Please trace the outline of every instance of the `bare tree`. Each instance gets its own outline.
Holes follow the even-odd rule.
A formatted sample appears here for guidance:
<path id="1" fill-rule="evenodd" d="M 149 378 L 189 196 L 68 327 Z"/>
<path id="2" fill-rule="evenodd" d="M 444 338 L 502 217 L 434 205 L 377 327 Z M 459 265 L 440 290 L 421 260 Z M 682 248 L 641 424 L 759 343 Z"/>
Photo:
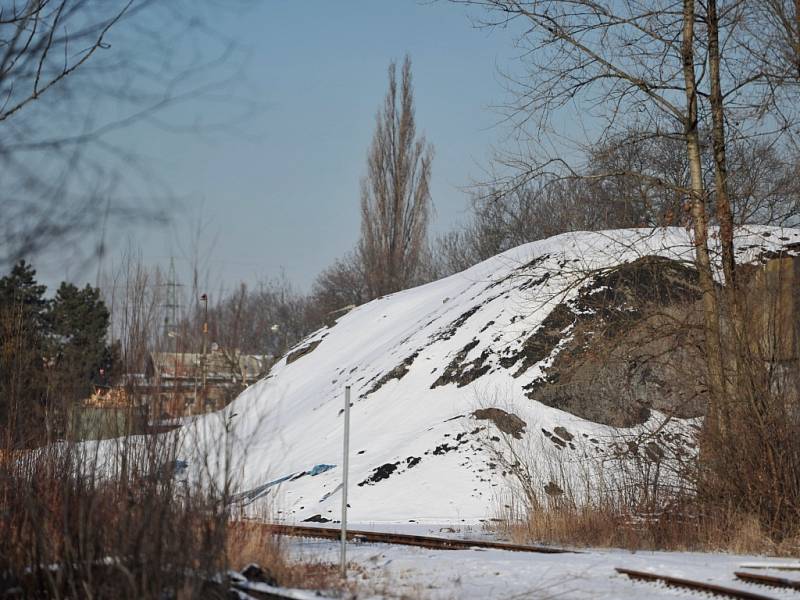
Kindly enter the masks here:
<path id="1" fill-rule="evenodd" d="M 763 495 L 773 500 L 769 487 L 787 490 L 772 506 L 750 505 L 763 521 L 785 533 L 800 505 L 800 495 L 785 474 L 796 469 L 796 443 L 785 437 L 780 448 L 769 435 L 792 398 L 776 395 L 770 363 L 752 351 L 752 339 L 759 336 L 743 313 L 747 293 L 740 289 L 734 248 L 736 197 L 730 159 L 735 144 L 754 147 L 754 140 L 775 148 L 794 144 L 799 114 L 796 50 L 798 5 L 792 1 L 771 2 L 672 0 L 462 0 L 466 4 L 488 8 L 487 24 L 522 23 L 521 44 L 527 72 L 510 81 L 515 95 L 507 110 L 524 150 L 503 157 L 501 163 L 514 173 L 504 181 L 506 189 L 516 190 L 535 180 L 637 181 L 675 193 L 684 212 L 680 221 L 691 227 L 703 312 L 705 369 L 698 368 L 695 377 L 704 379 L 710 392 L 703 450 L 707 476 L 703 485 L 718 499 L 727 497 L 749 502 L 756 498 L 730 484 L 745 477 L 724 468 L 731 458 L 719 449 L 737 446 L 736 431 L 751 431 L 748 452 L 760 457 L 768 467 Z M 598 168 L 577 164 L 573 156 L 587 156 L 586 146 L 618 145 L 630 142 L 624 133 L 634 131 L 640 139 L 662 140 L 679 150 L 686 177 L 664 178 L 648 168 L 647 162 L 613 161 Z M 563 125 L 588 114 L 591 122 L 577 131 L 596 133 L 590 141 L 571 139 L 577 128 Z M 722 287 L 715 282 L 717 266 L 724 274 Z M 582 109 L 563 118 L 576 105 Z"/>
<path id="2" fill-rule="evenodd" d="M 431 209 L 430 182 L 433 151 L 423 135 L 418 137 L 416 129 L 410 57 L 406 56 L 402 67 L 399 91 L 395 63 L 391 63 L 388 70 L 389 84 L 383 107 L 376 116 L 376 127 L 368 157 L 367 175 L 362 181 L 361 201 L 362 231 L 360 254 L 363 262 L 368 294 L 372 298 L 401 290 L 414 283 L 426 238 L 428 222 Z"/>
<path id="3" fill-rule="evenodd" d="M 679 139 L 652 136 L 630 130 L 598 147 L 590 147 L 587 161 L 589 169 L 585 176 L 597 175 L 595 189 L 584 201 L 610 204 L 611 227 L 681 225 L 687 223 L 684 209 L 685 195 L 681 190 L 687 188 L 689 177 L 688 164 Z M 724 155 L 727 168 L 725 180 L 733 225 L 757 224 L 786 226 L 796 224 L 800 217 L 799 190 L 795 176 L 800 163 L 788 143 L 780 145 L 754 137 L 739 137 L 726 141 Z M 721 195 L 717 191 L 719 184 L 715 182 L 714 145 L 709 132 L 702 132 L 702 172 L 709 194 L 708 203 L 712 215 L 716 215 Z M 614 173 L 648 173 L 647 179 L 632 175 L 614 175 Z"/>
<path id="4" fill-rule="evenodd" d="M 608 163 L 605 171 L 581 169 L 564 158 L 567 153 L 563 143 L 547 153 L 545 144 L 537 144 L 534 154 L 508 157 L 504 163 L 517 171 L 508 184 L 514 189 L 537 177 L 587 179 L 632 178 L 679 194 L 694 233 L 696 261 L 704 291 L 710 384 L 717 404 L 723 395 L 726 378 L 720 331 L 720 310 L 714 280 L 708 225 L 715 220 L 720 227 L 719 244 L 728 293 L 726 302 L 735 313 L 735 263 L 732 244 L 733 218 L 726 151 L 729 140 L 745 137 L 748 131 L 777 141 L 789 131 L 788 124 L 796 121 L 796 107 L 770 90 L 769 82 L 778 80 L 762 65 L 748 45 L 747 26 L 753 27 L 754 13 L 745 2 L 732 1 L 718 14 L 715 1 L 702 7 L 694 0 L 647 2 L 628 0 L 622 2 L 485 0 L 464 0 L 468 4 L 484 6 L 500 16 L 494 23 L 517 19 L 525 22 L 525 33 L 519 38 L 531 63 L 527 77 L 513 80 L 517 98 L 508 108 L 521 133 L 533 125 L 529 140 L 535 142 L 548 135 L 568 104 L 576 100 L 585 104 L 600 123 L 598 145 L 628 143 L 626 132 L 635 131 L 641 139 L 675 140 L 680 144 L 687 169 L 686 180 L 671 181 L 637 165 Z M 709 184 L 704 167 L 704 131 L 709 131 L 713 146 L 713 185 Z M 781 117 L 765 118 L 774 113 Z"/>
<path id="5" fill-rule="evenodd" d="M 310 332 L 311 327 L 306 318 L 308 300 L 306 296 L 296 291 L 284 273 L 280 276 L 260 283 L 256 289 L 249 289 L 244 283 L 219 299 L 209 311 L 209 324 L 211 340 L 217 342 L 223 350 L 262 355 L 270 355 L 275 358 L 282 356 L 289 348 Z M 201 314 L 195 312 L 193 329 L 196 333 L 202 330 L 199 325 Z"/>
<path id="6" fill-rule="evenodd" d="M 102 276 L 102 286 L 105 300 L 111 312 L 109 338 L 120 345 L 120 364 L 115 375 L 120 376 L 129 394 L 134 397 L 143 393 L 138 389 L 142 382 L 132 375 L 145 373 L 148 359 L 152 353 L 167 345 L 168 340 L 162 339 L 163 327 L 163 309 L 166 299 L 164 293 L 166 288 L 163 274 L 156 268 L 150 268 L 145 265 L 140 250 L 129 243 L 115 268 Z"/>
<path id="7" fill-rule="evenodd" d="M 728 155 L 731 165 L 728 180 L 731 189 L 734 212 L 734 220 L 736 224 L 754 223 L 783 226 L 797 226 L 800 222 L 800 159 L 787 147 L 779 149 L 769 143 L 757 139 L 731 145 Z"/>
<path id="8" fill-rule="evenodd" d="M 690 222 L 685 206 L 689 179 L 689 168 L 682 141 L 630 130 L 586 150 L 586 168 L 567 178 L 554 177 L 542 178 L 508 189 L 493 184 L 477 190 L 471 198 L 468 221 L 454 231 L 438 236 L 432 244 L 433 279 L 461 271 L 479 262 L 518 245 L 571 231 L 640 227 L 683 226 Z M 742 138 L 728 142 L 726 156 L 729 166 L 727 180 L 734 225 L 755 224 L 793 226 L 800 222 L 800 184 L 796 175 L 800 162 L 785 144 L 779 147 L 756 138 Z M 709 191 L 708 206 L 715 215 L 714 163 L 708 134 L 703 134 L 702 166 L 703 182 Z M 646 179 L 635 174 L 647 173 Z"/>
<path id="9" fill-rule="evenodd" d="M 225 77 L 233 47 L 208 25 L 212 11 L 222 10 L 220 3 L 166 2 L 152 0 L 24 0 L 0 3 L 0 168 L 3 172 L 3 191 L 0 198 L 0 266 L 7 266 L 19 259 L 57 248 L 61 257 L 72 252 L 71 262 L 104 254 L 106 241 L 102 232 L 110 223 L 165 222 L 174 204 L 168 187 L 133 145 L 116 134 L 135 123 L 163 129 L 189 131 L 194 124 L 163 114 L 176 103 L 189 98 L 211 101 L 210 91 L 217 89 Z M 178 51 L 175 39 L 202 41 L 193 52 Z M 242 112 L 234 98 L 228 98 L 236 113 Z"/>
<path id="10" fill-rule="evenodd" d="M 329 323 L 352 307 L 357 306 L 365 302 L 367 294 L 362 262 L 360 255 L 352 251 L 336 261 L 320 273 L 314 282 L 308 305 L 308 317 L 310 325 L 319 326 Z"/>

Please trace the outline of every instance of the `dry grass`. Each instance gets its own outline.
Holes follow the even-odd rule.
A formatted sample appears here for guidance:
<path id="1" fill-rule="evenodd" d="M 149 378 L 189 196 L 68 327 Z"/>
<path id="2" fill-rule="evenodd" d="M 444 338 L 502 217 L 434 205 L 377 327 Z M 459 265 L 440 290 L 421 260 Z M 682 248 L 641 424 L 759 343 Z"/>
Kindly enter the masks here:
<path id="1" fill-rule="evenodd" d="M 96 458 L 87 457 L 79 446 L 67 444 L 29 452 L 22 460 L 5 462 L 0 470 L 0 536 L 4 541 L 0 554 L 0 572 L 4 573 L 3 592 L 16 587 L 24 597 L 85 597 L 152 598 L 182 594 L 197 597 L 217 597 L 217 592 L 208 588 L 207 581 L 225 568 L 224 553 L 220 551 L 225 529 L 225 498 L 179 482 L 173 473 L 174 455 L 168 446 L 147 448 L 141 452 L 123 448 L 125 468 L 113 478 L 105 475 Z"/>
<path id="2" fill-rule="evenodd" d="M 686 506 L 684 510 L 675 510 L 646 518 L 609 507 L 585 506 L 542 508 L 530 512 L 520 518 L 505 517 L 497 522 L 497 529 L 516 543 L 543 543 L 579 547 L 607 547 L 634 550 L 697 551 L 728 552 L 738 554 L 764 554 L 778 556 L 797 556 L 800 552 L 800 526 L 794 535 L 775 542 L 763 528 L 757 516 L 731 512 L 709 516 L 686 516 L 695 513 L 695 507 Z"/>
<path id="3" fill-rule="evenodd" d="M 28 598 L 74 597 L 123 598 L 229 598 L 226 582 L 219 583 L 219 574 L 255 563 L 279 586 L 345 591 L 336 565 L 310 560 L 290 560 L 284 541 L 254 524 L 230 521 L 229 499 L 211 486 L 190 483 L 175 476 L 171 467 L 176 457 L 168 446 L 125 455 L 125 468 L 113 477 L 102 475 L 95 462 L 78 459 L 79 447 L 67 446 L 28 452 L 21 460 L 0 463 L 0 589 L 0 597 L 10 594 Z"/>
<path id="4" fill-rule="evenodd" d="M 80 445 L 28 451 L 0 464 L 0 591 L 0 596 L 13 595 L 28 598 L 76 597 L 121 598 L 193 598 L 212 599 L 229 597 L 226 582 L 219 583 L 219 574 L 256 564 L 270 582 L 279 586 L 331 591 L 342 597 L 354 596 L 359 586 L 371 585 L 362 567 L 351 563 L 349 581 L 341 581 L 338 563 L 326 562 L 312 557 L 292 558 L 286 539 L 275 535 L 257 522 L 231 520 L 230 499 L 222 492 L 200 482 L 193 484 L 176 476 L 170 465 L 175 465 L 175 454 L 170 446 L 157 447 L 157 438 L 145 452 L 128 452 L 124 457 L 125 468 L 112 476 L 102 475 L 96 461 L 79 459 Z"/>
<path id="5" fill-rule="evenodd" d="M 484 445 L 508 476 L 509 490 L 495 527 L 517 543 L 531 542 L 580 547 L 610 547 L 634 550 L 701 551 L 784 556 L 800 556 L 800 519 L 791 519 L 797 507 L 793 472 L 780 477 L 763 467 L 765 463 L 781 465 L 788 469 L 800 458 L 789 451 L 798 443 L 789 433 L 796 433 L 796 423 L 788 417 L 783 425 L 773 424 L 771 447 L 739 425 L 736 444 L 702 445 L 700 452 L 692 453 L 662 443 L 658 452 L 637 452 L 629 449 L 647 448 L 646 441 L 654 436 L 647 430 L 638 431 L 632 439 L 623 437 L 608 439 L 602 452 L 581 447 L 573 454 L 506 435 L 485 438 Z M 765 451 L 774 447 L 784 452 L 774 452 L 765 459 Z"/>
<path id="6" fill-rule="evenodd" d="M 231 568 L 240 571 L 250 564 L 256 564 L 270 571 L 276 578 L 282 573 L 288 570 L 288 563 L 286 556 L 283 539 L 266 530 L 257 523 L 245 521 L 234 521 L 229 524 L 226 534 L 225 549 L 228 562 Z"/>
<path id="7" fill-rule="evenodd" d="M 256 521 L 233 521 L 228 524 L 226 543 L 227 560 L 230 567 L 240 571 L 249 564 L 257 564 L 280 585 L 285 587 L 321 590 L 334 590 L 340 592 L 354 592 L 354 582 L 341 581 L 339 564 L 306 558 L 299 560 L 291 559 L 285 538 L 276 535 Z M 363 568 L 349 562 L 349 572 L 356 575 L 363 574 Z"/>

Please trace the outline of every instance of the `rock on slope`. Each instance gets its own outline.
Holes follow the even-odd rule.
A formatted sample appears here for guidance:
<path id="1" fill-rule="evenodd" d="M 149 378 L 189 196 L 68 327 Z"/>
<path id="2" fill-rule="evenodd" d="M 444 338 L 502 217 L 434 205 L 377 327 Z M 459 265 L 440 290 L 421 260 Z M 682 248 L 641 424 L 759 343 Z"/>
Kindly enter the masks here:
<path id="1" fill-rule="evenodd" d="M 630 299 L 635 286 L 620 294 L 607 294 L 617 280 L 608 273 L 622 264 L 653 263 L 652 256 L 671 259 L 660 263 L 673 265 L 659 281 L 639 285 L 641 293 L 657 296 L 674 289 L 681 300 L 692 299 L 692 270 L 679 265 L 692 263 L 693 249 L 686 229 L 668 229 L 570 233 L 515 248 L 454 276 L 372 301 L 339 318 L 334 326 L 316 331 L 276 364 L 267 377 L 249 388 L 222 412 L 200 418 L 183 429 L 189 449 L 201 431 L 206 439 L 221 439 L 226 429 L 231 432 L 227 446 L 242 503 L 268 501 L 274 516 L 292 521 L 336 519 L 339 512 L 344 387 L 352 385 L 350 493 L 352 521 L 453 520 L 491 517 L 501 507 L 509 479 L 486 448 L 485 440 L 508 435 L 532 448 L 546 448 L 579 464 L 587 454 L 607 451 L 621 431 L 618 420 L 597 418 L 607 425 L 580 417 L 601 413 L 576 409 L 568 402 L 538 402 L 536 393 L 555 379 L 550 371 L 565 349 L 573 356 L 595 330 L 591 319 L 611 307 L 618 316 L 637 312 Z M 754 260 L 764 252 L 800 242 L 800 231 L 759 227 L 743 230 L 737 238 L 740 261 Z M 623 424 L 659 421 L 658 405 L 629 411 L 636 415 Z M 666 429 L 659 443 L 674 439 Z M 200 460 L 187 457 L 196 468 Z"/>

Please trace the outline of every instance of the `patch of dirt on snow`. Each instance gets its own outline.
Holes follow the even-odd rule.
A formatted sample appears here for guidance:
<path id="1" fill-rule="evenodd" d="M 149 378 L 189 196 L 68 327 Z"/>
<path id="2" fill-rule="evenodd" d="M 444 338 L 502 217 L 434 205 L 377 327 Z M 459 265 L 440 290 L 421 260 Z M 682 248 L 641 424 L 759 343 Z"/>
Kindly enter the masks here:
<path id="1" fill-rule="evenodd" d="M 436 341 L 447 340 L 454 336 L 460 327 L 484 305 L 482 304 L 477 304 L 463 313 L 448 325 L 435 333 L 432 337 L 432 341 Z"/>
<path id="2" fill-rule="evenodd" d="M 547 316 L 534 334 L 528 337 L 517 352 L 512 352 L 500 358 L 500 365 L 508 369 L 512 368 L 519 362 L 521 363 L 514 373 L 514 377 L 518 377 L 534 365 L 548 357 L 562 340 L 564 330 L 575 323 L 577 316 L 566 304 L 562 303 L 556 306 Z"/>
<path id="3" fill-rule="evenodd" d="M 455 383 L 458 387 L 462 387 L 474 381 L 485 374 L 491 369 L 491 364 L 486 364 L 492 353 L 489 348 L 485 349 L 477 358 L 469 362 L 465 362 L 466 358 L 470 351 L 478 345 L 479 341 L 476 337 L 464 346 L 456 355 L 447 366 L 442 374 L 431 384 L 431 389 L 451 383 Z"/>
<path id="4" fill-rule="evenodd" d="M 385 479 L 387 479 L 398 469 L 399 462 L 394 463 L 386 463 L 374 469 L 372 475 L 365 480 L 359 483 L 358 486 L 361 487 L 365 485 L 371 485 Z"/>
<path id="5" fill-rule="evenodd" d="M 528 262 L 516 268 L 507 275 L 492 282 L 487 288 L 488 289 L 495 287 L 515 277 L 520 277 L 520 274 L 528 275 L 543 263 L 550 258 L 551 254 L 543 254 L 534 258 Z M 549 273 L 545 273 L 545 279 L 549 277 Z"/>
<path id="6" fill-rule="evenodd" d="M 402 362 L 379 378 L 363 396 L 367 396 L 375 392 L 388 382 L 394 379 L 400 380 L 407 374 L 413 362 L 419 354 L 419 349 L 412 354 L 404 359 Z"/>
<path id="7" fill-rule="evenodd" d="M 331 519 L 326 518 L 319 514 L 316 514 L 303 520 L 302 522 L 328 523 L 331 522 Z"/>
<path id="8" fill-rule="evenodd" d="M 544 486 L 544 490 L 546 494 L 552 497 L 556 497 L 563 496 L 564 492 L 562 488 L 555 483 L 551 481 L 546 485 Z"/>
<path id="9" fill-rule="evenodd" d="M 554 433 L 562 439 L 568 442 L 573 440 L 574 436 L 565 428 L 561 426 L 554 427 Z"/>
<path id="10" fill-rule="evenodd" d="M 473 417 L 479 420 L 489 420 L 502 432 L 508 434 L 517 439 L 521 439 L 522 435 L 525 431 L 527 423 L 516 415 L 497 408 L 493 407 L 475 410 L 472 414 Z"/>
<path id="11" fill-rule="evenodd" d="M 318 347 L 322 340 L 319 339 L 304 346 L 296 350 L 289 353 L 286 358 L 286 365 L 290 364 L 294 362 L 300 358 L 309 354 Z"/>

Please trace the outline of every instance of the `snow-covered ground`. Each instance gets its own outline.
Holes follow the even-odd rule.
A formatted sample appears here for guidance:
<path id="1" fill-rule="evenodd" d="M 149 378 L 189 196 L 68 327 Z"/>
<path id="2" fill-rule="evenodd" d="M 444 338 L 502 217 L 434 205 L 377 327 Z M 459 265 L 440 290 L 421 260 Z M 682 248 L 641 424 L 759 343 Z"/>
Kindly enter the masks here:
<path id="1" fill-rule="evenodd" d="M 313 333 L 273 367 L 267 377 L 249 388 L 222 412 L 198 418 L 183 429 L 185 458 L 194 473 L 209 466 L 191 451 L 200 439 L 216 442 L 214 461 L 228 455 L 242 505 L 270 504 L 273 516 L 291 522 L 319 515 L 323 519 L 337 519 L 340 496 L 343 421 L 342 414 L 345 385 L 352 386 L 350 489 L 351 517 L 359 522 L 424 520 L 444 522 L 495 516 L 509 483 L 481 442 L 495 425 L 472 414 L 477 408 L 500 407 L 525 422 L 522 437 L 531 447 L 549 447 L 578 464 L 622 432 L 528 399 L 525 386 L 539 379 L 558 351 L 523 369 L 513 360 L 557 303 L 573 298 L 588 272 L 655 254 L 691 263 L 693 244 L 686 229 L 669 229 L 571 233 L 518 247 L 452 277 L 371 301 L 339 318 L 336 324 Z M 800 242 L 800 231 L 760 227 L 741 231 L 736 241 L 741 262 L 782 246 Z M 431 554 L 430 565 L 453 565 L 474 555 L 475 569 L 486 574 L 482 583 L 470 584 L 476 592 L 496 579 L 513 578 L 508 569 L 498 576 L 492 570 L 493 553 Z M 515 589 L 559 575 L 560 558 L 515 557 L 510 568 L 533 570 Z M 579 574 L 601 568 L 603 554 L 593 554 L 569 563 L 577 587 L 582 585 Z M 423 551 L 401 550 L 390 564 L 401 570 L 405 560 L 425 555 Z M 563 428 L 565 439 L 553 440 L 555 428 Z"/>
<path id="2" fill-rule="evenodd" d="M 532 554 L 480 549 L 448 551 L 351 542 L 348 546 L 348 562 L 351 566 L 350 577 L 359 583 L 366 596 L 435 599 L 509 599 L 513 598 L 548 599 L 620 599 L 709 597 L 705 594 L 632 580 L 615 572 L 615 566 L 697 580 L 755 592 L 772 598 L 798 598 L 800 593 L 738 582 L 733 575 L 743 564 L 756 563 L 798 565 L 798 560 L 704 553 L 676 552 L 631 552 L 620 550 L 583 550 L 574 554 Z M 294 556 L 337 563 L 339 559 L 339 545 L 333 541 L 300 540 L 290 543 Z M 436 535 L 453 535 L 473 539 L 481 533 L 470 528 L 459 528 L 456 534 L 450 533 L 452 526 L 400 527 L 403 532 Z M 800 571 L 794 573 L 772 570 L 758 570 L 757 573 L 800 578 Z M 359 529 L 376 528 L 367 524 L 356 524 Z M 384 527 L 376 529 L 397 531 L 397 527 Z"/>

